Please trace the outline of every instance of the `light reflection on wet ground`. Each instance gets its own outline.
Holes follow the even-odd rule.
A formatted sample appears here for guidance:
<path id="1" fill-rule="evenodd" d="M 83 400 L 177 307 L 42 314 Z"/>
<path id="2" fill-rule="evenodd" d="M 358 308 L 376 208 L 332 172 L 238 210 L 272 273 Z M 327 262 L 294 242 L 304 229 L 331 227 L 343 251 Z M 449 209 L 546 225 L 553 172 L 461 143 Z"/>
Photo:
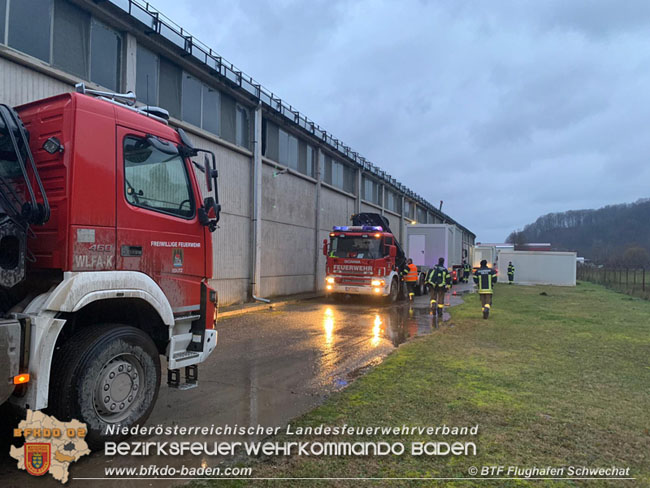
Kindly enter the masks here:
<path id="1" fill-rule="evenodd" d="M 158 401 L 146 425 L 183 426 L 240 425 L 286 426 L 289 421 L 323 402 L 329 394 L 342 388 L 377 364 L 398 346 L 411 338 L 435 332 L 436 321 L 428 306 L 428 297 L 417 297 L 413 303 L 403 302 L 388 306 L 369 299 L 354 297 L 339 303 L 329 303 L 322 299 L 302 302 L 271 311 L 256 312 L 225 319 L 219 322 L 219 343 L 214 353 L 199 369 L 199 387 L 186 391 L 178 391 L 162 385 Z M 218 460 L 183 456 L 171 458 L 112 458 L 95 452 L 70 467 L 71 477 L 102 477 L 105 466 L 138 466 L 142 464 L 165 463 L 180 466 L 218 465 Z M 15 469 L 15 461 L 6 457 L 0 461 L 0 486 L 61 486 L 50 477 L 35 478 Z M 200 436 L 169 438 L 152 435 L 131 440 L 164 441 L 193 441 L 252 440 L 247 438 L 229 436 L 204 438 Z M 1 435 L 6 441 L 17 422 L 15 418 L 3 416 Z M 142 481 L 120 481 L 120 487 L 142 486 Z M 443 328 L 452 326 L 446 313 L 438 327 Z M 116 486 L 114 481 L 93 482 L 93 486 Z M 0 445 L 0 456 L 7 456 L 8 444 Z M 83 486 L 88 482 L 71 480 L 69 486 Z M 173 482 L 157 481 L 155 486 L 174 486 Z M 459 297 L 451 297 L 452 305 L 460 302 Z"/>

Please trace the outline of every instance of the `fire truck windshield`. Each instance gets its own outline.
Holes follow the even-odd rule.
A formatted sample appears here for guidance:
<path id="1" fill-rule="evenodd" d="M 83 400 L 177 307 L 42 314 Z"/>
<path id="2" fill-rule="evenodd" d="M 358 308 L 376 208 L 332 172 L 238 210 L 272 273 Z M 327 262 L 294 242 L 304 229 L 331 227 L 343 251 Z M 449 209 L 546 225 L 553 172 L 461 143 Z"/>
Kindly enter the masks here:
<path id="1" fill-rule="evenodd" d="M 378 259 L 384 257 L 382 239 L 379 238 L 343 236 L 336 236 L 331 238 L 330 257 L 347 258 L 372 259 Z"/>

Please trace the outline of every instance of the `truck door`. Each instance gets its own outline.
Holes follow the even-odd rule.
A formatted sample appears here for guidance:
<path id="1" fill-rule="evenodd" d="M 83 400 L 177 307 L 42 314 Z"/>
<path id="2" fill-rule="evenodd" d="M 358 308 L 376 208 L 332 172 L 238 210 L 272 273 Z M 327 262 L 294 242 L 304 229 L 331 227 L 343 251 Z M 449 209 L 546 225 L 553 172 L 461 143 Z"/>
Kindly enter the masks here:
<path id="1" fill-rule="evenodd" d="M 159 284 L 174 309 L 198 308 L 200 303 L 200 282 L 205 275 L 205 235 L 203 226 L 198 222 L 195 179 L 190 177 L 190 168 L 187 161 L 177 154 L 168 154 L 151 145 L 145 133 L 118 126 L 117 131 L 117 259 L 117 269 L 140 271 L 147 274 Z"/>

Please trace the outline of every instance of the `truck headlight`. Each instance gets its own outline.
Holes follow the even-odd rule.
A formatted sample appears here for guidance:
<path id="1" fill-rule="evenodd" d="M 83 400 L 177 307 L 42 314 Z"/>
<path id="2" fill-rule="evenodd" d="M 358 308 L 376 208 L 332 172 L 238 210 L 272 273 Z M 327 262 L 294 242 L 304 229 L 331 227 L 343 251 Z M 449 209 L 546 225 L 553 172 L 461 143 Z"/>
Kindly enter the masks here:
<path id="1" fill-rule="evenodd" d="M 371 282 L 371 286 L 376 287 L 383 287 L 385 284 L 384 280 L 372 280 Z"/>
<path id="2" fill-rule="evenodd" d="M 330 276 L 326 277 L 326 283 L 330 284 L 334 284 L 335 282 L 335 278 Z"/>

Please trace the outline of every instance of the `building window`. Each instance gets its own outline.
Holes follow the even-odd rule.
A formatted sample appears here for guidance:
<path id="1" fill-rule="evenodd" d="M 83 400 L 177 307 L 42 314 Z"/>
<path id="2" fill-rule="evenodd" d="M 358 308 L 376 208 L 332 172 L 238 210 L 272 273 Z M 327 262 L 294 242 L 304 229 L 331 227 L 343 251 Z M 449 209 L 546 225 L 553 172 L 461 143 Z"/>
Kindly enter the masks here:
<path id="1" fill-rule="evenodd" d="M 158 105 L 159 63 L 159 57 L 152 52 L 138 44 L 137 48 L 136 69 L 136 93 L 138 101 L 145 103 L 147 105 Z"/>
<path id="2" fill-rule="evenodd" d="M 221 97 L 221 112 L 220 116 L 221 126 L 221 131 L 220 136 L 224 139 L 234 144 L 236 143 L 236 103 L 234 99 L 228 95 L 222 94 Z"/>
<path id="3" fill-rule="evenodd" d="M 410 201 L 405 199 L 404 204 L 404 216 L 410 219 L 414 219 L 414 204 Z"/>
<path id="4" fill-rule="evenodd" d="M 6 13 L 7 0 L 0 0 L 0 43 L 4 44 L 6 43 L 5 36 Z"/>
<path id="5" fill-rule="evenodd" d="M 266 119 L 263 119 L 263 155 L 268 158 L 275 161 L 279 161 L 279 127 Z"/>
<path id="6" fill-rule="evenodd" d="M 198 127 L 201 127 L 202 107 L 202 85 L 200 81 L 186 73 L 183 73 L 182 82 L 182 119 Z"/>
<path id="7" fill-rule="evenodd" d="M 160 57 L 143 47 L 138 46 L 137 58 L 136 88 L 138 92 L 138 101 L 148 104 L 158 105 L 167 110 L 171 116 L 206 130 L 234 144 L 246 148 L 250 148 L 250 131 L 249 110 L 245 107 L 237 104 L 235 99 L 204 83 L 197 78 L 183 71 L 175 64 L 164 57 Z"/>
<path id="8" fill-rule="evenodd" d="M 424 208 L 418 207 L 417 210 L 417 217 L 416 221 L 420 223 L 427 223 L 427 212 Z"/>
<path id="9" fill-rule="evenodd" d="M 314 176 L 314 167 L 313 163 L 315 159 L 315 150 L 304 141 L 300 140 L 298 150 L 298 171 L 309 176 Z"/>
<path id="10" fill-rule="evenodd" d="M 266 157 L 306 175 L 313 176 L 314 172 L 315 149 L 302 140 L 284 130 L 279 128 L 276 124 L 266 119 L 263 119 L 262 128 L 263 132 L 262 137 L 262 145 L 263 155 Z M 247 127 L 242 127 L 242 133 Z"/>
<path id="11" fill-rule="evenodd" d="M 355 182 L 356 170 L 353 168 L 343 164 L 343 188 L 346 192 L 354 194 L 355 192 Z"/>
<path id="12" fill-rule="evenodd" d="M 386 208 L 391 211 L 397 213 L 401 213 L 401 197 L 394 192 L 389 190 L 385 190 L 386 202 Z"/>
<path id="13" fill-rule="evenodd" d="M 121 38 L 120 34 L 112 29 L 93 18 L 91 21 L 90 60 L 90 80 L 113 91 L 119 91 L 121 67 L 120 65 L 121 43 Z"/>
<path id="14" fill-rule="evenodd" d="M 7 38 L 9 46 L 86 80 L 89 80 L 113 91 L 119 91 L 121 75 L 121 34 L 92 17 L 86 12 L 73 4 L 63 0 L 14 0 L 8 1 L 4 0 L 0 5 L 4 22 L 8 7 Z"/>
<path id="15" fill-rule="evenodd" d="M 169 111 L 170 116 L 181 119 L 181 84 L 182 72 L 180 68 L 165 58 L 161 57 L 160 62 L 159 102 L 162 107 Z"/>
<path id="16" fill-rule="evenodd" d="M 364 176 L 363 179 L 363 198 L 368 201 L 377 205 L 382 205 L 382 185 L 379 183 L 369 178 Z"/>
<path id="17" fill-rule="evenodd" d="M 90 31 L 90 15 L 69 2 L 58 1 L 55 6 L 53 48 L 53 65 L 87 80 L 89 72 L 89 55 L 88 51 Z"/>
<path id="18" fill-rule="evenodd" d="M 220 95 L 219 91 L 204 84 L 202 87 L 202 104 L 203 110 L 202 123 L 202 127 L 206 130 L 215 134 L 220 134 L 220 120 L 219 116 L 220 110 Z"/>
<path id="19" fill-rule="evenodd" d="M 332 158 L 328 155 L 324 155 L 323 162 L 323 176 L 322 178 L 325 183 L 332 184 Z"/>
<path id="20" fill-rule="evenodd" d="M 49 63 L 51 59 L 50 45 L 51 37 L 52 20 L 53 0 L 35 0 L 31 1 L 16 0 L 9 2 L 8 37 L 8 46 Z"/>
<path id="21" fill-rule="evenodd" d="M 326 155 L 325 154 L 323 165 L 323 181 L 331 185 L 353 194 L 355 193 L 355 178 L 356 170 L 353 168 Z"/>
<path id="22" fill-rule="evenodd" d="M 298 171 L 298 139 L 294 136 L 279 128 L 279 158 L 278 162 Z"/>
<path id="23" fill-rule="evenodd" d="M 250 130 L 249 119 L 249 110 L 245 107 L 238 104 L 236 106 L 236 144 L 241 147 L 250 148 L 249 139 Z"/>

